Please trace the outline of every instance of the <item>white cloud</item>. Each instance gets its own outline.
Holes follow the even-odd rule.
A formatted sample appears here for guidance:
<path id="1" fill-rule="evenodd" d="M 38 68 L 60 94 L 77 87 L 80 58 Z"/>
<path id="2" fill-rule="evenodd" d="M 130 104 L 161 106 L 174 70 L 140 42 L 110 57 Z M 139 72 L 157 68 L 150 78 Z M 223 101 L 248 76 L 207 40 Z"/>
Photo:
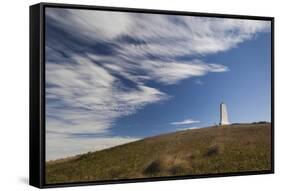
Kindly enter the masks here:
<path id="1" fill-rule="evenodd" d="M 166 94 L 154 88 L 139 84 L 136 88 L 129 91 L 123 90 L 121 82 L 104 69 L 88 59 L 74 56 L 72 60 L 76 63 L 76 65 L 47 63 L 46 66 L 46 78 L 47 82 L 51 87 L 46 88 L 47 98 L 59 100 L 59 102 L 47 102 L 47 113 L 49 117 L 47 121 L 47 125 L 49 129 L 53 129 L 60 132 L 68 132 L 66 133 L 81 132 L 86 133 L 93 132 L 97 133 L 106 132 L 111 126 L 114 120 L 122 116 L 133 114 L 139 109 L 150 103 L 158 102 L 169 98 Z M 62 123 L 57 118 L 62 119 Z"/>
<path id="2" fill-rule="evenodd" d="M 127 44 L 122 46 L 120 53 L 128 54 L 131 56 L 143 56 L 149 54 L 170 57 L 184 55 L 207 54 L 213 54 L 219 52 L 228 50 L 232 48 L 246 40 L 251 39 L 256 33 L 270 30 L 270 21 L 249 20 L 243 19 L 212 18 L 188 16 L 180 16 L 149 14 L 117 12 L 82 10 L 62 9 L 48 8 L 46 12 L 48 17 L 54 19 L 65 31 L 69 31 L 73 35 L 85 38 L 89 40 L 111 41 L 123 35 L 132 36 L 144 43 L 138 44 Z"/>
<path id="3" fill-rule="evenodd" d="M 172 122 L 171 125 L 185 125 L 189 124 L 200 123 L 200 121 L 190 119 L 186 119 L 182 121 Z"/>
<path id="4" fill-rule="evenodd" d="M 54 19 L 57 23 L 63 27 L 65 31 L 72 32 L 73 34 L 84 38 L 105 40 L 117 37 L 122 34 L 127 33 L 128 28 L 131 24 L 132 20 L 130 18 L 128 14 L 120 12 L 97 11 L 87 10 L 69 9 L 51 8 L 47 8 L 46 15 L 50 18 Z"/>
<path id="5" fill-rule="evenodd" d="M 175 84 L 181 81 L 181 80 L 191 78 L 191 77 L 202 76 L 208 73 L 209 72 L 224 72 L 228 71 L 228 68 L 222 65 L 216 64 L 207 64 L 201 61 L 197 60 L 193 60 L 189 62 L 163 62 L 159 61 L 157 62 L 151 61 L 147 61 L 143 62 L 143 69 L 146 69 L 147 72 L 151 77 L 153 79 L 164 84 L 170 85 L 171 84 Z"/>
<path id="6" fill-rule="evenodd" d="M 142 14 L 144 15 L 136 17 L 132 16 L 131 18 L 134 24 L 128 31 L 128 35 L 134 36 L 146 43 L 143 43 L 138 45 L 134 44 L 130 44 L 124 47 L 124 52 L 138 57 L 141 56 L 151 54 L 159 56 L 172 57 L 185 55 L 208 54 L 212 54 L 228 50 L 247 40 L 252 38 L 257 32 L 263 32 L 269 30 L 270 26 L 270 22 L 264 21 L 258 21 L 238 19 L 224 19 L 216 18 L 194 17 L 172 16 Z"/>

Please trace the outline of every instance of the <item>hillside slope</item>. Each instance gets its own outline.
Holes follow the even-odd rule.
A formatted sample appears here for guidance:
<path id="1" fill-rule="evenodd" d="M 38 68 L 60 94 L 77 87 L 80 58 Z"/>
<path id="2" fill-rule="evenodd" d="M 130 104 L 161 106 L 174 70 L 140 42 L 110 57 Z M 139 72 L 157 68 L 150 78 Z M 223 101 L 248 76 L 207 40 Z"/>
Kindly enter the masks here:
<path id="1" fill-rule="evenodd" d="M 216 173 L 267 170 L 271 170 L 271 123 L 266 124 L 249 124 L 231 125 L 223 128 L 213 127 L 181 131 L 173 133 L 161 135 L 122 145 L 101 151 L 84 154 L 69 159 L 47 162 L 46 167 L 46 183 L 58 183 L 120 179 L 141 178 L 148 177 L 171 176 Z"/>

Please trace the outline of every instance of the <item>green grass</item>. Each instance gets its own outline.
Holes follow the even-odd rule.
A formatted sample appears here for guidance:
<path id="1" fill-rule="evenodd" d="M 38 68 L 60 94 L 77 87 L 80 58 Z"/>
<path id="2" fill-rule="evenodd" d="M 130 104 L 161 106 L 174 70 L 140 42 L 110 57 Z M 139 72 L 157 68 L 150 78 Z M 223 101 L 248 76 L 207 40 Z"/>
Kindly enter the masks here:
<path id="1" fill-rule="evenodd" d="M 193 175 L 232 172 L 254 171 L 267 170 L 271 170 L 271 123 L 264 124 L 240 124 L 227 126 L 222 128 L 216 127 L 188 130 L 167 134 L 157 136 L 126 144 L 96 152 L 91 152 L 70 158 L 54 161 L 46 162 L 46 183 L 61 183 L 87 181 L 93 181 L 119 179 L 127 179 L 168 176 Z"/>

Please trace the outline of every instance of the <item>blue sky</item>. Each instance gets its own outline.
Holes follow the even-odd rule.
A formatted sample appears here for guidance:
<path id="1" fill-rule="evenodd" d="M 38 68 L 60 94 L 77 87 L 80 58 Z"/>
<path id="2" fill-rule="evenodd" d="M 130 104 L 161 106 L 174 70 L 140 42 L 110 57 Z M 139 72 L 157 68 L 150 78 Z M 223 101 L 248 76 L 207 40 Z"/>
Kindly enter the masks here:
<path id="1" fill-rule="evenodd" d="M 55 159 L 91 151 L 95 151 L 140 139 L 149 136 L 191 128 L 205 127 L 219 122 L 219 105 L 221 101 L 227 104 L 231 123 L 262 121 L 270 121 L 270 77 L 270 52 L 270 22 L 250 20 L 158 15 L 54 8 L 47 8 L 46 13 L 46 152 L 47 160 Z"/>

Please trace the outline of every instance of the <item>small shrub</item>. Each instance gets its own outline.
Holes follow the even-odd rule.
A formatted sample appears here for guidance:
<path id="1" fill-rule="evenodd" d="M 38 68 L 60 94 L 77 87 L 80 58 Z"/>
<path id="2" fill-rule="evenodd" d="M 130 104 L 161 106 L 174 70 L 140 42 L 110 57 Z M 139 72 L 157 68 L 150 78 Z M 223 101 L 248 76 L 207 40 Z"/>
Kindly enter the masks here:
<path id="1" fill-rule="evenodd" d="M 204 155 L 205 157 L 209 157 L 214 156 L 219 154 L 219 148 L 216 144 L 215 146 L 210 146 L 212 147 L 208 148 Z"/>
<path id="2" fill-rule="evenodd" d="M 144 174 L 151 175 L 155 175 L 161 172 L 164 168 L 163 161 L 159 160 L 161 159 L 157 159 L 151 163 L 145 168 L 144 173 Z"/>

